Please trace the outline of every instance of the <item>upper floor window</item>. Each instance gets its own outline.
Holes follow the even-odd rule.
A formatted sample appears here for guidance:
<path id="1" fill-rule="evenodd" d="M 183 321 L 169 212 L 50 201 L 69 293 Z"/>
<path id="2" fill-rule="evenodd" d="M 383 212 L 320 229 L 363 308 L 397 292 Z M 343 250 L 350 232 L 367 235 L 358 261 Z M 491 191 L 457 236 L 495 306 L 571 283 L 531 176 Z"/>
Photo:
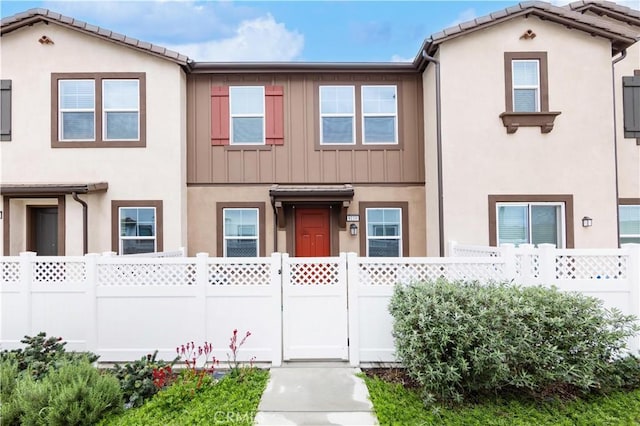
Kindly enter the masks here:
<path id="1" fill-rule="evenodd" d="M 52 110 L 52 147 L 138 147 L 146 145 L 146 116 L 145 112 L 146 98 L 145 73 L 138 73 L 83 74 L 52 74 L 53 99 L 56 105 Z"/>
<path id="2" fill-rule="evenodd" d="M 549 133 L 553 128 L 555 117 L 561 113 L 549 111 L 548 63 L 546 52 L 504 52 L 505 91 L 505 112 L 499 114 L 508 133 L 515 133 L 519 127 L 540 127 L 541 133 Z"/>
<path id="3" fill-rule="evenodd" d="M 364 145 L 393 145 L 397 147 L 399 143 L 397 85 L 363 85 L 318 85 L 319 118 L 316 147 L 329 149 L 341 146 L 345 149 L 363 148 Z"/>
<path id="4" fill-rule="evenodd" d="M 363 135 L 363 143 L 386 143 L 397 143 L 397 117 L 396 86 L 362 86 Z"/>
<path id="5" fill-rule="evenodd" d="M 235 145 L 246 148 L 257 147 L 267 145 L 284 145 L 284 90 L 283 86 L 211 86 L 211 145 Z"/>
<path id="6" fill-rule="evenodd" d="M 238 87 L 230 87 L 230 98 L 231 144 L 265 144 L 265 99 L 263 86 L 240 86 Z"/>
<path id="7" fill-rule="evenodd" d="M 515 112 L 536 112 L 540 111 L 540 80 L 539 72 L 540 64 L 538 59 L 532 60 L 513 60 L 512 64 L 513 110 Z"/>
<path id="8" fill-rule="evenodd" d="M 355 99 L 353 86 L 320 86 L 320 140 L 322 144 L 355 144 Z"/>

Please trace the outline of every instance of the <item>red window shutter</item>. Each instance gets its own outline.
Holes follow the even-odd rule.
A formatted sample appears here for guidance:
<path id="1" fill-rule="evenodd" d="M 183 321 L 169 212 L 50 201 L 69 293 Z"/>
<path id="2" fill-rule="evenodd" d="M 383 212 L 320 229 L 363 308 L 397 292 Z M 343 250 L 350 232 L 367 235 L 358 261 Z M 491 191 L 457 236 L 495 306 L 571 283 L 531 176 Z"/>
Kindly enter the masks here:
<path id="1" fill-rule="evenodd" d="M 284 90 L 283 86 L 265 86 L 265 101 L 266 109 L 265 113 L 266 127 L 266 145 L 284 145 Z"/>
<path id="2" fill-rule="evenodd" d="M 229 129 L 230 122 L 229 101 L 229 86 L 211 86 L 211 145 L 229 145 L 230 134 Z"/>

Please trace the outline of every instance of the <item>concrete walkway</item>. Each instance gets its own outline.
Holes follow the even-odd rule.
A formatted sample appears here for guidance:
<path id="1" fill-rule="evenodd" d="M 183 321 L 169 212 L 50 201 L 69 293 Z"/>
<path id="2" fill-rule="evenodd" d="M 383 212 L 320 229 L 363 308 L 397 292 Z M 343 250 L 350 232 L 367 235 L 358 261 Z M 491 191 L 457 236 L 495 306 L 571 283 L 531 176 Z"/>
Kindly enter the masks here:
<path id="1" fill-rule="evenodd" d="M 259 426 L 266 425 L 278 426 L 293 425 L 361 425 L 365 426 L 378 425 L 364 380 L 356 376 L 361 370 L 341 363 L 290 363 L 280 367 L 271 368 L 269 381 L 258 408 L 255 424 Z"/>

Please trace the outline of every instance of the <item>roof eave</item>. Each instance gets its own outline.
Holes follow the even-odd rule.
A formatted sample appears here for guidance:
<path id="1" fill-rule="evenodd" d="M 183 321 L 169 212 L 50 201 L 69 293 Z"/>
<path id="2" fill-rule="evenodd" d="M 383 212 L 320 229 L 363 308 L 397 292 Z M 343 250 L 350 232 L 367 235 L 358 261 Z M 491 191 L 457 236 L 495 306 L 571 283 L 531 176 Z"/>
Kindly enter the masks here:
<path id="1" fill-rule="evenodd" d="M 346 73 L 350 72 L 371 73 L 387 72 L 392 73 L 404 73 L 413 74 L 417 72 L 416 66 L 411 62 L 385 63 L 356 63 L 324 62 L 193 62 L 191 65 L 191 73 L 196 74 L 213 74 L 244 73 L 246 74 L 257 73 L 263 74 L 268 73 L 302 73 L 325 72 Z"/>

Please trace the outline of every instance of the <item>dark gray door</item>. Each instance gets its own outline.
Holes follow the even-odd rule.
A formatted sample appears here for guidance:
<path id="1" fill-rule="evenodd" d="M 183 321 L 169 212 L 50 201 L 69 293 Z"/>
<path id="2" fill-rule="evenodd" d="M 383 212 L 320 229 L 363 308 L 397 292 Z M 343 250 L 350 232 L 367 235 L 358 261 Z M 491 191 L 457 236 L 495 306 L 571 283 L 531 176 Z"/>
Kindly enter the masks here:
<path id="1" fill-rule="evenodd" d="M 38 255 L 45 256 L 54 256 L 58 255 L 58 207 L 30 207 L 31 220 L 30 227 L 31 234 L 29 251 L 35 251 Z"/>

